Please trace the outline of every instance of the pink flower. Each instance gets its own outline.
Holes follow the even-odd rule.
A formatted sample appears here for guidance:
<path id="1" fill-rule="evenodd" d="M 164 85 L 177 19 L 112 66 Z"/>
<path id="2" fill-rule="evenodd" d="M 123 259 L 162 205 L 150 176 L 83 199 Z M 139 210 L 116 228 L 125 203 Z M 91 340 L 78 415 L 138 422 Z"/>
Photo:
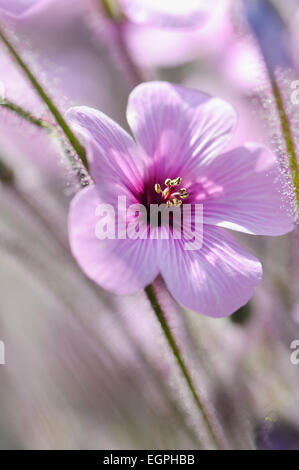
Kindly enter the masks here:
<path id="1" fill-rule="evenodd" d="M 211 3 L 207 2 L 205 4 L 209 11 L 205 12 L 204 16 L 199 23 L 199 18 L 203 16 L 203 12 L 198 9 L 195 15 L 190 12 L 187 14 L 186 5 L 184 14 L 178 15 L 177 20 L 177 27 L 175 27 L 175 23 L 167 20 L 161 12 L 151 21 L 138 22 L 134 14 L 130 15 L 125 9 L 129 20 L 125 24 L 126 41 L 132 56 L 136 62 L 145 67 L 160 66 L 164 67 L 178 65 L 198 58 L 207 59 L 221 57 L 225 48 L 229 46 L 233 36 L 232 28 L 230 2 L 217 2 L 217 6 L 213 4 L 211 9 Z M 186 2 L 180 2 L 181 6 Z M 147 53 L 143 54 L 146 49 Z"/>
<path id="2" fill-rule="evenodd" d="M 178 28 L 195 27 L 202 23 L 206 19 L 207 13 L 211 9 L 211 5 L 204 0 L 148 0 L 118 0 L 120 5 L 127 16 L 132 22 L 139 24 L 145 24 L 160 27 Z"/>
<path id="3" fill-rule="evenodd" d="M 242 248 L 224 228 L 252 234 L 269 235 L 280 235 L 292 230 L 294 220 L 282 206 L 275 158 L 269 150 L 256 144 L 248 144 L 230 151 L 222 153 L 231 136 L 237 118 L 230 105 L 221 100 L 191 89 L 162 82 L 140 84 L 130 95 L 126 117 L 137 141 L 101 112 L 87 107 L 77 107 L 70 110 L 67 115 L 86 139 L 91 173 L 96 184 L 83 190 L 76 195 L 71 204 L 69 220 L 69 235 L 72 252 L 85 273 L 97 283 L 109 290 L 119 294 L 133 293 L 151 283 L 158 274 L 162 275 L 173 297 L 184 306 L 207 315 L 217 317 L 229 315 L 248 301 L 262 276 L 262 267 L 260 262 Z M 183 240 L 175 239 L 174 235 L 169 239 L 111 239 L 99 240 L 95 235 L 95 227 L 98 220 L 96 209 L 100 203 L 108 203 L 116 207 L 119 196 L 126 196 L 128 204 L 137 203 L 147 205 L 158 201 L 162 194 L 157 194 L 155 185 L 164 183 L 165 179 L 183 178 L 181 184 L 190 196 L 182 201 L 181 210 L 186 202 L 193 204 L 203 204 L 203 245 L 199 250 L 187 251 Z"/>

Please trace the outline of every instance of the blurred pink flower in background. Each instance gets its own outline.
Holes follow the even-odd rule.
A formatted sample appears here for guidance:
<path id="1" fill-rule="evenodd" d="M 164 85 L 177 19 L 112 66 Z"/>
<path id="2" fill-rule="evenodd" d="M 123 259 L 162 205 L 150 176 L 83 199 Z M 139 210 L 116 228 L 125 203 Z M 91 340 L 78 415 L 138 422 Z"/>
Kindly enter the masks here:
<path id="1" fill-rule="evenodd" d="M 265 73 L 262 59 L 255 42 L 249 37 L 248 30 L 239 5 L 230 1 L 210 4 L 209 14 L 205 22 L 197 27 L 187 25 L 183 28 L 175 28 L 166 23 L 162 25 L 153 22 L 140 25 L 134 19 L 134 15 L 129 15 L 129 20 L 124 23 L 124 35 L 129 51 L 139 65 L 143 67 L 170 67 L 177 66 L 198 59 L 202 69 L 214 67 L 218 74 L 223 76 L 242 92 L 253 94 L 257 87 L 265 81 Z"/>
<path id="2" fill-rule="evenodd" d="M 118 0 L 119 3 L 127 17 L 133 22 L 139 24 L 144 24 L 162 27 L 178 28 L 195 27 L 202 23 L 206 19 L 212 8 L 208 1 L 202 0 L 162 0 Z M 213 7 L 215 8 L 215 1 Z"/>
<path id="3" fill-rule="evenodd" d="M 217 6 L 207 2 L 209 7 L 207 19 L 203 24 L 190 26 L 186 23 L 184 28 L 173 28 L 170 24 L 166 22 L 162 25 L 154 22 L 147 24 L 141 25 L 134 21 L 134 16 L 129 16 L 129 21 L 125 23 L 126 38 L 129 49 L 137 62 L 141 65 L 146 67 L 157 66 L 161 66 L 165 67 L 179 65 L 197 58 L 203 59 L 209 57 L 214 57 L 224 50 L 231 38 L 233 27 L 230 16 L 230 2 L 227 3 L 217 2 Z"/>
<path id="4" fill-rule="evenodd" d="M 293 218 L 282 206 L 275 156 L 265 148 L 252 143 L 221 155 L 232 134 L 236 119 L 233 109 L 223 101 L 193 90 L 161 82 L 153 82 L 138 86 L 130 95 L 127 113 L 127 118 L 138 144 L 113 121 L 98 111 L 85 107 L 71 109 L 68 115 L 78 129 L 87 139 L 91 169 L 95 184 L 81 192 L 72 201 L 69 223 L 69 235 L 73 254 L 86 274 L 93 280 L 107 289 L 121 294 L 135 292 L 152 282 L 160 271 L 173 297 L 183 305 L 201 313 L 215 317 L 228 315 L 247 302 L 252 295 L 254 286 L 261 280 L 262 272 L 261 264 L 220 227 L 227 228 L 251 234 L 280 235 L 291 230 L 293 226 Z M 137 203 L 146 205 L 163 203 L 163 198 L 155 192 L 155 184 L 162 184 L 168 178 L 174 179 L 182 177 L 182 184 L 189 192 L 188 204 L 203 204 L 204 212 L 203 246 L 200 250 L 186 251 L 184 241 L 172 238 L 168 240 L 128 239 L 107 239 L 99 241 L 95 235 L 96 219 L 96 207 L 102 202 L 112 204 L 116 209 L 118 196 L 125 195 L 129 204 Z M 147 226 L 141 226 L 140 233 L 147 233 Z"/>

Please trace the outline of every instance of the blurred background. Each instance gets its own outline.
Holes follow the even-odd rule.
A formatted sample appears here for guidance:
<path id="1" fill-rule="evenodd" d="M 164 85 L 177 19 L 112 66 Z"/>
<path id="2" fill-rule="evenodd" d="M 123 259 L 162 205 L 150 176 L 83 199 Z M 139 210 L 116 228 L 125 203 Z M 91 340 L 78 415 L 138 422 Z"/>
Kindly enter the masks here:
<path id="1" fill-rule="evenodd" d="M 72 257 L 68 246 L 67 229 L 68 204 L 78 188 L 76 165 L 70 165 L 61 143 L 38 126 L 23 119 L 6 106 L 0 105 L 0 340 L 5 344 L 5 365 L 0 365 L 0 448 L 5 449 L 189 449 L 209 447 L 198 415 L 144 293 L 127 297 L 117 297 L 101 289 L 86 278 Z M 285 174 L 287 154 L 271 85 L 271 77 L 276 77 L 297 146 L 299 105 L 294 97 L 298 75 L 298 34 L 299 12 L 297 0 L 245 0 L 205 2 L 205 18 L 197 24 L 179 19 L 173 23 L 137 14 L 135 2 L 88 0 L 44 0 L 28 2 L 13 0 L 0 0 L 0 22 L 12 38 L 20 54 L 42 83 L 63 113 L 72 105 L 87 105 L 99 109 L 127 128 L 125 113 L 128 94 L 139 81 L 161 79 L 193 87 L 229 101 L 238 112 L 238 128 L 230 146 L 256 140 L 273 148 Z M 299 232 L 297 227 L 291 234 L 275 238 L 238 235 L 244 246 L 263 262 L 264 278 L 247 305 L 228 318 L 215 320 L 178 307 L 166 293 L 160 279 L 160 300 L 168 314 L 170 324 L 191 369 L 203 399 L 229 449 L 299 449 L 299 359 L 291 361 L 291 343 L 299 338 Z M 0 43 L 0 91 L 5 100 L 10 100 L 47 123 L 52 117 L 9 54 L 6 47 Z M 291 188 L 286 184 L 285 198 L 291 197 Z"/>

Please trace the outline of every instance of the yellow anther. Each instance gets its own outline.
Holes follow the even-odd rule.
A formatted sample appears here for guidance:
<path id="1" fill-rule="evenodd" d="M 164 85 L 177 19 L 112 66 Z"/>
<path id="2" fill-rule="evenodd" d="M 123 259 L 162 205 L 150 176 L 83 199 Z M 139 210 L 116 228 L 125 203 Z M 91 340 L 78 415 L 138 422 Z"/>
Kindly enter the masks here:
<path id="1" fill-rule="evenodd" d="M 154 187 L 156 193 L 161 194 L 166 201 L 167 207 L 171 207 L 174 203 L 175 206 L 182 206 L 182 199 L 188 198 L 189 194 L 185 188 L 176 189 L 174 188 L 182 183 L 182 177 L 178 177 L 174 179 L 168 178 L 167 177 L 164 183 L 165 185 L 164 189 L 162 189 L 160 184 L 156 183 Z"/>
<path id="2" fill-rule="evenodd" d="M 182 201 L 175 198 L 174 197 L 173 202 L 175 206 L 180 206 L 182 203 Z"/>

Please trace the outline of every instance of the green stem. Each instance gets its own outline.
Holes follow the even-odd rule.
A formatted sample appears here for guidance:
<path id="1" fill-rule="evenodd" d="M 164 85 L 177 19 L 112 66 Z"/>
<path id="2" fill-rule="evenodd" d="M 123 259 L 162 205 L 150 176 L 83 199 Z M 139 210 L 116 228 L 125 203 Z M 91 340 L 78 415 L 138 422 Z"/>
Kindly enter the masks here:
<path id="1" fill-rule="evenodd" d="M 43 120 L 35 117 L 29 112 L 18 105 L 9 100 L 5 99 L 1 101 L 0 106 L 2 106 L 6 108 L 20 116 L 21 118 L 25 119 L 31 123 L 32 124 L 45 129 L 46 130 L 50 130 L 52 129 L 50 124 Z"/>
<path id="2" fill-rule="evenodd" d="M 88 164 L 84 147 L 81 144 L 78 139 L 73 132 L 66 122 L 62 115 L 56 106 L 48 95 L 44 90 L 36 78 L 22 59 L 12 44 L 0 28 L 0 37 L 4 43 L 7 47 L 9 51 L 25 74 L 38 94 L 45 103 L 49 109 L 71 145 L 82 162 L 86 169 L 88 169 Z"/>
<path id="3" fill-rule="evenodd" d="M 119 20 L 123 19 L 123 15 L 120 7 L 117 0 L 102 0 L 102 4 L 104 11 L 108 17 L 109 17 L 114 20 Z"/>
<path id="4" fill-rule="evenodd" d="M 289 164 L 294 188 L 298 211 L 299 213 L 299 173 L 298 164 L 294 142 L 289 121 L 284 105 L 282 96 L 277 82 L 274 74 L 270 73 L 269 72 L 273 93 L 277 109 L 279 114 L 282 132 L 284 138 L 289 159 Z"/>
<path id="5" fill-rule="evenodd" d="M 182 357 L 175 339 L 168 324 L 164 313 L 155 294 L 153 286 L 150 285 L 145 288 L 145 292 L 150 303 L 154 311 L 164 333 L 168 343 L 174 355 L 182 373 L 184 377 L 188 387 L 201 414 L 208 430 L 211 438 L 215 444 L 216 448 L 221 449 L 223 445 L 221 445 L 205 410 L 196 391 L 193 381 L 185 363 L 184 359 Z"/>

